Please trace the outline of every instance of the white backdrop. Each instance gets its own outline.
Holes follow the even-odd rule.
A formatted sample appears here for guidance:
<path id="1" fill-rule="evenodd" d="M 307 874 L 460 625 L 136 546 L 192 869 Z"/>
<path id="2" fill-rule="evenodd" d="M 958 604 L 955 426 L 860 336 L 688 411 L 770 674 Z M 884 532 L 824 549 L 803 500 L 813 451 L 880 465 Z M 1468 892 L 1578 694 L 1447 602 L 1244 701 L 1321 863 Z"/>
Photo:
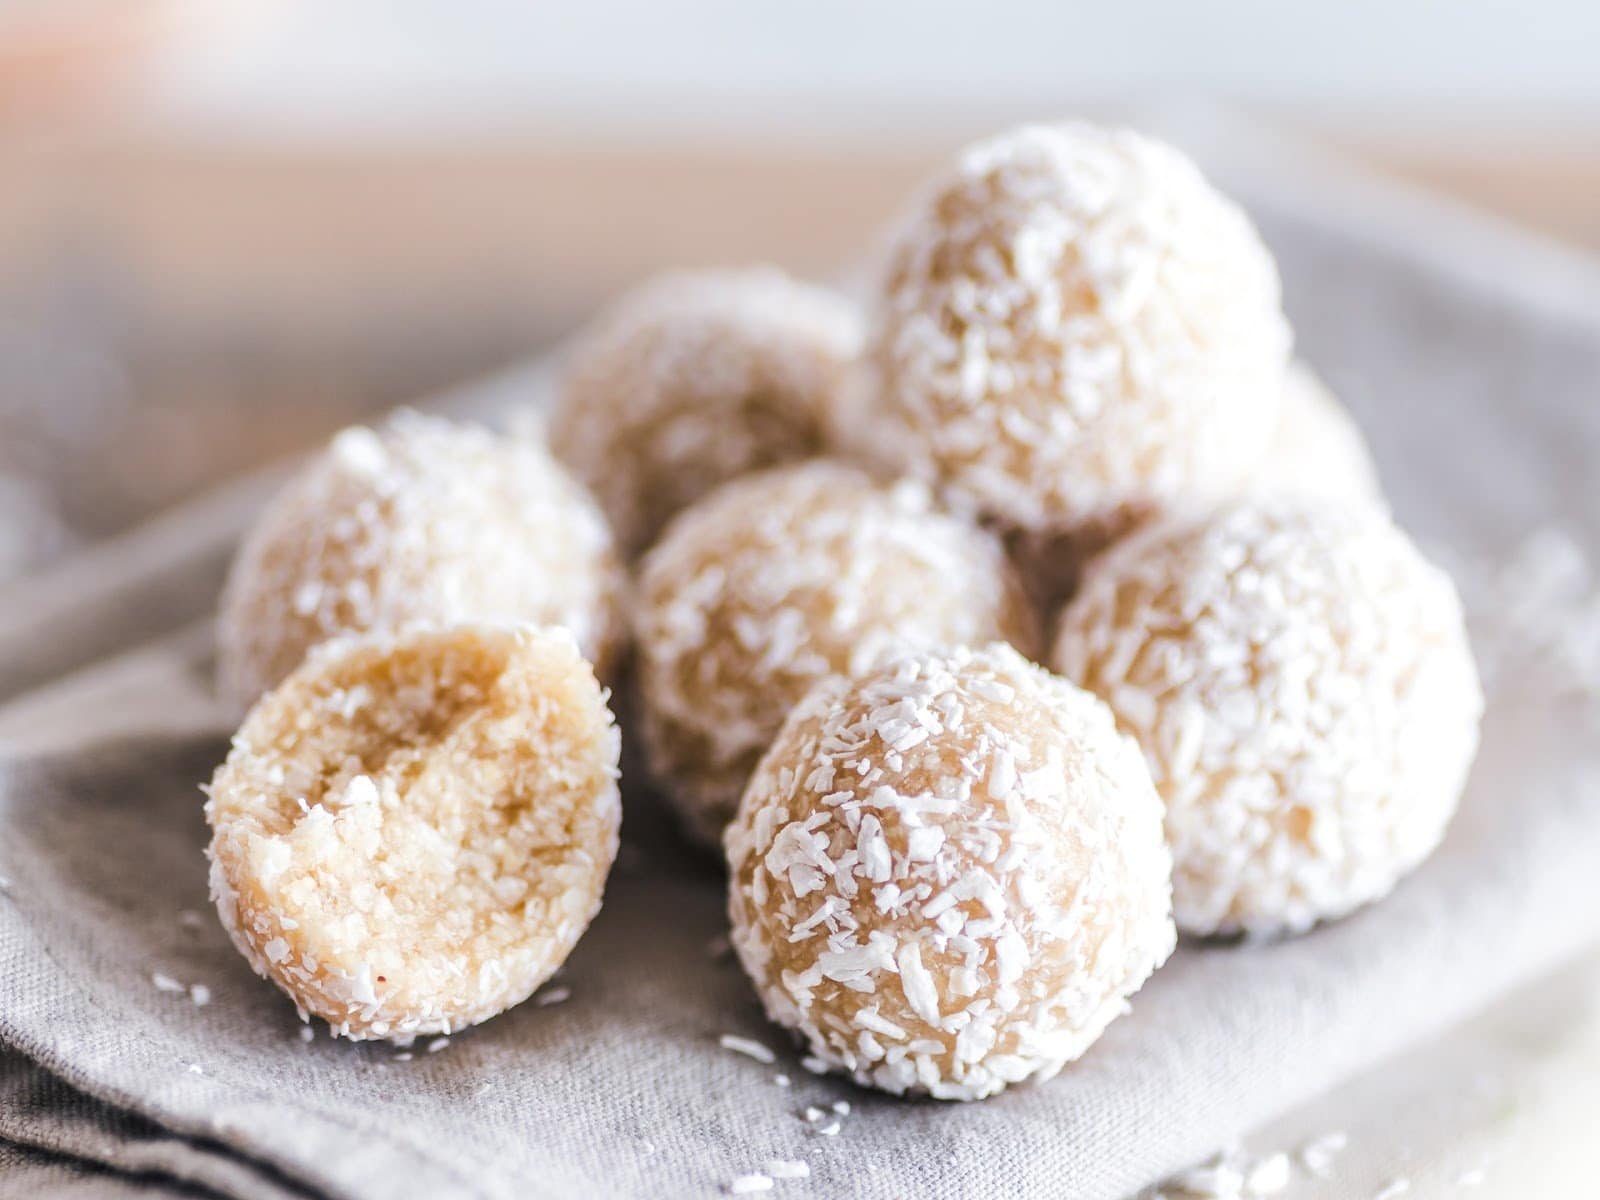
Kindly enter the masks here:
<path id="1" fill-rule="evenodd" d="M 1536 128 L 1567 138 L 1600 135 L 1600 4 L 1587 0 L 1111 0 L 1100 3 L 810 0 L 786 5 L 766 0 L 624 0 L 559 4 L 528 0 L 346 0 L 330 3 L 250 1 L 231 23 L 198 22 L 161 62 L 155 88 L 163 115 L 185 125 L 301 134 L 533 126 L 555 133 L 744 135 L 769 131 L 859 138 L 949 136 L 1017 115 L 1058 111 L 1096 98 L 1205 96 L 1243 103 L 1361 132 L 1470 142 L 1495 128 Z"/>

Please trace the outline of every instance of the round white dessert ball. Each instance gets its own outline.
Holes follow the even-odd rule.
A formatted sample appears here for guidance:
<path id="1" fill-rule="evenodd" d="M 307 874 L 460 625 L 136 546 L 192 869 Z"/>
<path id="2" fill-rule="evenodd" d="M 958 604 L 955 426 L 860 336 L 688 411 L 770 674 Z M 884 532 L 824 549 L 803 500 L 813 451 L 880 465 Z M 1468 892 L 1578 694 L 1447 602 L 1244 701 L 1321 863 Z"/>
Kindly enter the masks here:
<path id="1" fill-rule="evenodd" d="M 881 483 L 860 470 L 826 459 L 771 470 L 730 483 L 681 514 L 643 561 L 635 610 L 638 676 L 648 760 L 689 834 L 706 845 L 716 846 L 753 768 L 791 709 L 821 677 L 863 669 L 895 648 L 977 644 L 1009 639 L 1032 653 L 1040 640 L 1037 621 L 997 539 L 970 522 L 937 510 L 926 488 L 914 482 Z"/>
<path id="2" fill-rule="evenodd" d="M 1290 340 L 1274 261 L 1243 211 L 1212 188 L 1189 159 L 1170 146 L 1133 133 L 1078 123 L 1026 126 L 973 146 L 926 193 L 892 247 L 870 357 L 881 385 L 865 405 L 877 441 L 914 472 L 934 479 L 1010 527 L 1036 532 L 1126 528 L 1177 503 L 1229 496 L 1255 468 L 1277 423 Z"/>
<path id="3" fill-rule="evenodd" d="M 1180 929 L 1198 935 L 1295 933 L 1381 897 L 1434 850 L 1453 815 L 1476 749 L 1482 697 L 1455 587 L 1378 508 L 1304 496 L 1262 495 L 1237 502 L 1198 522 L 1168 524 L 1140 531 L 1096 560 L 1060 621 L 1052 663 L 1062 674 L 1102 697 L 1142 747 L 1166 806 L 1166 828 L 1174 859 L 1174 907 Z"/>
<path id="4" fill-rule="evenodd" d="M 597 495 L 626 554 L 644 550 L 675 513 L 728 479 L 762 468 L 824 453 L 831 410 L 848 388 L 859 356 L 862 337 L 859 313 L 843 296 L 797 281 L 771 267 L 673 273 L 659 277 L 627 294 L 598 319 L 573 352 L 550 424 L 554 451 Z"/>
<path id="5" fill-rule="evenodd" d="M 244 541 L 231 567 L 220 605 L 218 640 L 219 691 L 241 709 L 287 676 L 314 645 L 353 633 L 472 621 L 561 625 L 573 633 L 585 655 L 605 674 L 620 652 L 624 632 L 620 600 L 624 581 L 603 516 L 589 497 L 537 442 L 404 411 L 378 429 L 348 428 L 278 493 Z"/>
<path id="6" fill-rule="evenodd" d="M 836 677 L 819 684 L 791 714 L 754 775 L 726 836 L 732 942 L 770 1017 L 802 1038 L 812 1054 L 866 1086 L 955 1100 L 979 1099 L 1028 1078 L 1046 1078 L 1086 1051 L 1173 948 L 1168 853 L 1161 837 L 1161 805 L 1140 755 L 1101 702 L 1000 645 L 897 657 L 851 679 Z"/>
<path id="7" fill-rule="evenodd" d="M 1250 486 L 1258 490 L 1318 495 L 1338 500 L 1387 506 L 1374 459 L 1358 424 L 1325 383 L 1304 362 L 1292 362 L 1286 376 L 1281 416 L 1264 458 L 1250 480 Z"/>

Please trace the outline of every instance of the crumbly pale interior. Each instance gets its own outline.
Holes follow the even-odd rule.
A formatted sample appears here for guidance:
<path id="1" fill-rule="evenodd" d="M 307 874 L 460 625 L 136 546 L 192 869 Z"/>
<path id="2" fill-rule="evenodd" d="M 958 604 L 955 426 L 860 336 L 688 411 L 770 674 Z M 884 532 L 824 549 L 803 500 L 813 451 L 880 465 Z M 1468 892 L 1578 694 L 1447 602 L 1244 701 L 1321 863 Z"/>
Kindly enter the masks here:
<path id="1" fill-rule="evenodd" d="M 635 624 L 647 747 L 654 774 L 665 784 L 690 833 L 715 846 L 752 771 L 790 709 L 819 678 L 861 670 L 894 647 L 976 644 L 1008 639 L 1032 654 L 1039 638 L 1035 617 L 997 539 L 967 521 L 935 510 L 926 488 L 912 482 L 884 485 L 850 466 L 819 460 L 774 470 L 731 483 L 680 516 L 643 562 Z"/>
<path id="2" fill-rule="evenodd" d="M 1084 1052 L 1173 948 L 1168 853 L 1162 839 L 1160 802 L 1136 746 L 1119 732 L 1103 703 L 1000 646 L 905 656 L 852 679 L 827 679 L 795 709 L 757 770 L 726 835 L 733 943 L 771 1018 L 798 1033 L 816 1055 L 864 1085 L 961 1101 L 981 1098 L 1028 1077 L 1047 1077 Z"/>
<path id="3" fill-rule="evenodd" d="M 893 248 L 870 358 L 882 380 L 877 439 L 916 473 L 937 479 L 981 510 L 1020 530 L 1062 532 L 1083 525 L 1128 525 L 1174 501 L 1225 497 L 1253 470 L 1275 425 L 1290 341 L 1274 262 L 1243 212 L 1212 189 L 1189 159 L 1165 145 L 1134 134 L 1077 124 L 1027 126 L 976 145 L 922 198 Z"/>
<path id="4" fill-rule="evenodd" d="M 1305 363 L 1295 361 L 1285 375 L 1280 417 L 1266 453 L 1243 483 L 1243 491 L 1319 495 L 1342 501 L 1387 506 L 1373 460 L 1359 427 L 1328 388 Z M 1130 533 L 1137 521 L 1127 511 L 1108 522 L 1088 523 L 1063 532 L 1009 531 L 1006 546 L 1038 609 L 1054 615 L 1072 595 L 1090 559 Z M 1166 519 L 1195 519 L 1213 503 L 1215 497 L 1184 503 L 1175 498 L 1167 503 Z"/>
<path id="5" fill-rule="evenodd" d="M 327 450 L 275 498 L 244 543 L 232 567 L 221 604 L 219 624 L 219 688 L 242 709 L 289 674 L 315 644 L 345 634 L 465 621 L 556 624 L 568 627 L 604 674 L 620 648 L 622 576 L 604 519 L 590 498 L 537 443 L 414 413 L 400 413 L 378 431 L 355 427 L 338 435 Z"/>
<path id="6" fill-rule="evenodd" d="M 849 383 L 862 343 L 860 315 L 842 296 L 793 280 L 771 267 L 669 274 L 640 287 L 603 316 L 575 351 L 552 419 L 551 438 L 557 454 L 600 498 L 622 548 L 632 555 L 646 548 L 673 514 L 725 481 L 757 469 L 814 456 L 824 451 L 829 412 Z"/>
<path id="7" fill-rule="evenodd" d="M 596 912 L 619 839 L 618 734 L 595 676 L 565 629 L 465 626 L 328 643 L 251 711 L 209 788 L 211 887 L 222 923 L 255 970 L 284 989 L 302 1012 L 326 1020 L 336 1033 L 362 1040 L 446 1033 L 486 1019 L 526 998 L 560 966 Z"/>
<path id="8" fill-rule="evenodd" d="M 1296 932 L 1382 896 L 1434 849 L 1452 815 L 1476 749 L 1481 694 L 1455 588 L 1376 507 L 1302 496 L 1263 495 L 1228 506 L 1206 520 L 1142 530 L 1094 562 L 1080 591 L 1063 612 L 1052 661 L 1061 673 L 1104 698 L 1142 747 L 1167 808 L 1166 828 L 1174 859 L 1174 904 L 1179 927 L 1196 934 Z"/>

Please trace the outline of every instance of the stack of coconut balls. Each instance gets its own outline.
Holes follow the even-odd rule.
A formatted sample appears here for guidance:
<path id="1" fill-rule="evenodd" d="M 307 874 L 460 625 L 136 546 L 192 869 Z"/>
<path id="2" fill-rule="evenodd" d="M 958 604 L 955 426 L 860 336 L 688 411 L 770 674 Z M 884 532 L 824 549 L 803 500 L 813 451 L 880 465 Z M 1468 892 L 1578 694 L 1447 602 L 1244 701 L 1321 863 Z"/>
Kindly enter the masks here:
<path id="1" fill-rule="evenodd" d="M 1173 950 L 1176 936 L 1292 935 L 1382 897 L 1440 842 L 1475 752 L 1481 697 L 1455 590 L 1389 518 L 1360 432 L 1291 350 L 1274 263 L 1248 219 L 1174 149 L 1129 132 L 1066 124 L 1023 127 L 968 149 L 912 205 L 869 311 L 765 268 L 664 276 L 621 301 L 575 348 L 544 444 L 412 415 L 342 434 L 273 504 L 239 553 L 221 608 L 221 683 L 248 714 L 210 788 L 212 886 L 223 923 L 256 970 L 348 1037 L 401 1039 L 462 1028 L 523 1000 L 560 965 L 596 912 L 617 846 L 619 737 L 601 681 L 630 687 L 650 773 L 690 839 L 725 854 L 733 944 L 768 1013 L 832 1068 L 885 1091 L 969 1100 L 1054 1072 L 1083 1053 Z"/>

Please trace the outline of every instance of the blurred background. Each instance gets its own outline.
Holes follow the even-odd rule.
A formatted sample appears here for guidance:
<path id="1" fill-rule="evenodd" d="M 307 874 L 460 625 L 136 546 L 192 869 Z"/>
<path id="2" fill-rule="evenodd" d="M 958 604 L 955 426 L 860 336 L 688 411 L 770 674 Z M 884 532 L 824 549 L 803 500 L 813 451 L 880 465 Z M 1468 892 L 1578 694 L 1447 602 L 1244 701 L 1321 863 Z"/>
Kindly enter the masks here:
<path id="1" fill-rule="evenodd" d="M 243 467 L 286 453 L 371 410 L 415 399 L 550 346 L 617 288 L 660 265 L 766 259 L 819 279 L 846 277 L 917 179 L 956 144 L 1014 120 L 1112 108 L 1222 105 L 1565 241 L 1600 250 L 1600 6 L 1589 0 L 1345 0 L 1341 3 L 1145 0 L 1098 4 L 815 1 L 783 6 L 740 0 L 547 4 L 516 0 L 0 0 L 0 582 L 113 533 Z"/>

